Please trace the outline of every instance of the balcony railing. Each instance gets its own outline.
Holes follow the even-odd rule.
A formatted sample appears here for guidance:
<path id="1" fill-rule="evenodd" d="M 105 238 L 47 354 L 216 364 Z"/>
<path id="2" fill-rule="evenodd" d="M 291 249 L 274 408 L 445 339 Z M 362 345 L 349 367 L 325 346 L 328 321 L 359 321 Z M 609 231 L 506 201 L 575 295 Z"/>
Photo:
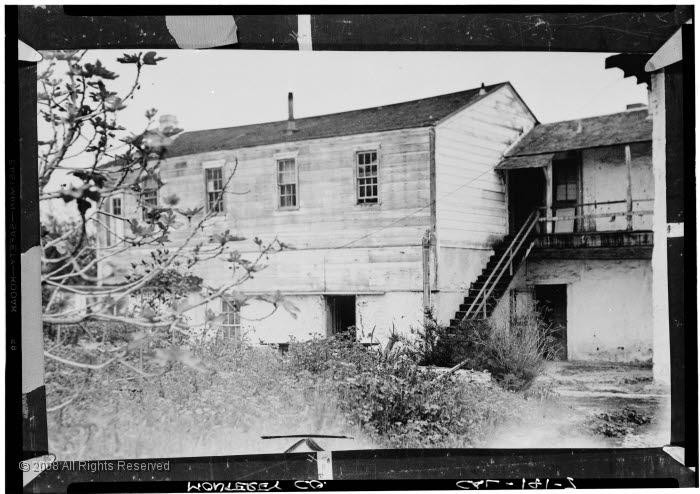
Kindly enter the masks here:
<path id="1" fill-rule="evenodd" d="M 574 233 L 626 231 L 651 231 L 653 227 L 652 221 L 653 209 L 653 199 L 635 199 L 631 200 L 601 201 L 585 203 L 580 203 L 548 208 L 543 206 L 540 211 L 540 234 Z"/>

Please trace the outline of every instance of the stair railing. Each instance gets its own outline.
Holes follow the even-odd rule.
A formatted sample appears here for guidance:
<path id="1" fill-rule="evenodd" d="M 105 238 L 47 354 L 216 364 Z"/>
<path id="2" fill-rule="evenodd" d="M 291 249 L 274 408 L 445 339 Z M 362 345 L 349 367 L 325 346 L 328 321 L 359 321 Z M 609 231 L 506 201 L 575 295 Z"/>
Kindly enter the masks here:
<path id="1" fill-rule="evenodd" d="M 471 315 L 475 315 L 482 309 L 484 317 L 487 317 L 487 306 L 486 302 L 508 267 L 511 277 L 513 273 L 513 261 L 522 248 L 523 244 L 538 223 L 539 221 L 539 209 L 535 209 L 530 214 L 508 246 L 492 271 L 465 314 L 462 320 L 466 320 Z M 534 244 L 534 239 L 527 247 L 526 258 Z"/>

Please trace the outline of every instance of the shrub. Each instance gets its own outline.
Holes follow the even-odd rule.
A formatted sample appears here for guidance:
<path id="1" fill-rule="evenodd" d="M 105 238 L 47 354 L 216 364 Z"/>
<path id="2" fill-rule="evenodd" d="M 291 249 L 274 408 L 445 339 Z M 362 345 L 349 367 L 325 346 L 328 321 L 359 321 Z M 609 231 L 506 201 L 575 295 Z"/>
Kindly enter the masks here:
<path id="1" fill-rule="evenodd" d="M 463 321 L 457 332 L 436 323 L 434 319 L 419 333 L 424 345 L 420 359 L 422 364 L 449 367 L 462 363 L 467 368 L 489 371 L 497 382 L 507 390 L 518 391 L 527 389 L 542 370 L 544 361 L 556 357 L 559 350 L 551 328 L 545 324 L 538 312 L 532 308 L 520 315 L 511 319 L 508 325 L 500 324 L 492 319 Z"/>
<path id="2" fill-rule="evenodd" d="M 380 360 L 375 367 L 366 369 L 358 374 L 338 383 L 339 406 L 351 424 L 361 426 L 367 434 L 384 447 L 461 447 L 472 446 L 488 435 L 494 426 L 510 417 L 517 410 L 513 403 L 521 398 L 482 383 L 464 382 L 454 375 L 445 376 L 433 370 L 419 366 L 412 358 L 405 354 L 398 354 Z"/>
<path id="3" fill-rule="evenodd" d="M 291 342 L 289 349 L 286 362 L 289 370 L 294 373 L 305 372 L 319 375 L 330 372 L 336 380 L 376 364 L 380 356 L 378 352 L 366 349 L 360 342 L 340 336 L 333 336 L 326 338 L 316 338 L 303 342 Z"/>
<path id="4" fill-rule="evenodd" d="M 532 311 L 521 316 L 513 318 L 508 326 L 491 323 L 489 333 L 473 332 L 477 339 L 475 343 L 485 362 L 485 368 L 490 371 L 493 377 L 506 389 L 516 391 L 527 389 L 542 371 L 545 360 L 553 358 L 557 352 L 556 340 L 550 327 L 545 324 L 537 312 Z"/>

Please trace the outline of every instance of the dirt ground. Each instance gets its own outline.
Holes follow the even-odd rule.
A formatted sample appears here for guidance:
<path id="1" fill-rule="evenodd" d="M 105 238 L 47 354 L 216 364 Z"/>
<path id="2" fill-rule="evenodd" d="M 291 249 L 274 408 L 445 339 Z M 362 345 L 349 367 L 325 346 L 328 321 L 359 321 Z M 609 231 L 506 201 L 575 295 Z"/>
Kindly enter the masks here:
<path id="1" fill-rule="evenodd" d="M 616 363 L 568 362 L 548 362 L 545 372 L 539 376 L 527 394 L 537 405 L 527 409 L 518 423 L 508 424 L 498 429 L 492 439 L 485 443 L 483 447 L 516 448 L 589 447 L 646 447 L 667 445 L 670 437 L 670 399 L 669 388 L 653 383 L 651 367 Z"/>

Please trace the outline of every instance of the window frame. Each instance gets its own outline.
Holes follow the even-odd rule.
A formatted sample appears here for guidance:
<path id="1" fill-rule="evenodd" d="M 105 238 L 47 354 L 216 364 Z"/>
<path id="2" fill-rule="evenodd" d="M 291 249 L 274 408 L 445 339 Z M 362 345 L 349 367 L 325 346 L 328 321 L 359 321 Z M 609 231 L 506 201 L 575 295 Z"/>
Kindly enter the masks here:
<path id="1" fill-rule="evenodd" d="M 575 156 L 569 156 L 567 157 L 553 160 L 552 181 L 552 186 L 553 202 L 554 206 L 559 208 L 572 207 L 578 204 L 581 194 L 582 189 L 581 172 L 581 163 L 579 157 Z M 559 199 L 557 191 L 560 184 L 563 184 L 558 179 L 568 173 L 569 179 L 573 177 L 573 181 L 569 180 L 563 183 L 567 188 L 566 195 L 566 199 Z M 573 183 L 576 187 L 575 198 L 569 199 L 568 187 Z M 562 173 L 565 169 L 566 173 Z"/>
<path id="2" fill-rule="evenodd" d="M 121 230 L 119 222 L 115 216 L 123 217 L 123 198 L 119 195 L 115 195 L 108 198 L 108 212 L 109 214 L 106 219 L 106 227 L 107 229 L 105 237 L 105 247 L 111 247 L 117 243 L 121 234 Z M 119 201 L 119 215 L 115 211 L 115 201 Z"/>
<path id="3" fill-rule="evenodd" d="M 141 216 L 143 221 L 146 221 L 146 217 L 147 207 L 151 207 L 156 208 L 159 204 L 159 191 L 158 187 L 152 185 L 144 186 L 138 198 L 139 205 L 141 209 Z M 147 203 L 150 198 L 147 198 L 147 194 L 151 194 L 149 193 L 153 193 L 154 202 L 151 204 Z"/>
<path id="4" fill-rule="evenodd" d="M 204 187 L 204 193 L 205 213 L 212 213 L 215 215 L 226 215 L 226 203 L 224 194 L 222 193 L 220 198 L 221 210 L 219 211 L 213 211 L 210 206 L 207 173 L 213 169 L 219 169 L 221 173 L 221 187 L 220 191 L 224 191 L 224 180 L 225 160 L 206 161 L 202 163 Z"/>
<path id="5" fill-rule="evenodd" d="M 280 211 L 295 211 L 300 209 L 300 192 L 298 155 L 295 151 L 294 153 L 281 153 L 274 156 L 275 169 L 274 192 L 275 210 Z M 279 179 L 279 164 L 284 161 L 292 161 L 294 164 L 295 204 L 292 206 L 282 206 L 281 202 L 280 185 L 291 185 L 289 184 L 280 184 Z"/>
<path id="6" fill-rule="evenodd" d="M 220 299 L 220 312 L 222 316 L 224 316 L 226 322 L 223 322 L 219 325 L 218 330 L 224 339 L 229 340 L 240 341 L 242 336 L 241 329 L 242 329 L 241 320 L 241 308 L 230 298 L 223 295 Z M 233 323 L 228 322 L 228 316 L 233 315 L 234 319 Z M 228 311 L 228 309 L 232 307 L 234 311 Z"/>
<path id="7" fill-rule="evenodd" d="M 380 167 L 381 159 L 380 146 L 377 144 L 372 144 L 356 148 L 353 154 L 353 171 L 354 181 L 353 185 L 355 193 L 355 205 L 359 207 L 375 207 L 381 205 L 380 184 Z M 376 153 L 376 164 L 377 168 L 376 175 L 376 184 L 377 190 L 376 201 L 370 202 L 360 202 L 359 183 L 360 178 L 359 175 L 359 155 L 364 153 Z"/>

